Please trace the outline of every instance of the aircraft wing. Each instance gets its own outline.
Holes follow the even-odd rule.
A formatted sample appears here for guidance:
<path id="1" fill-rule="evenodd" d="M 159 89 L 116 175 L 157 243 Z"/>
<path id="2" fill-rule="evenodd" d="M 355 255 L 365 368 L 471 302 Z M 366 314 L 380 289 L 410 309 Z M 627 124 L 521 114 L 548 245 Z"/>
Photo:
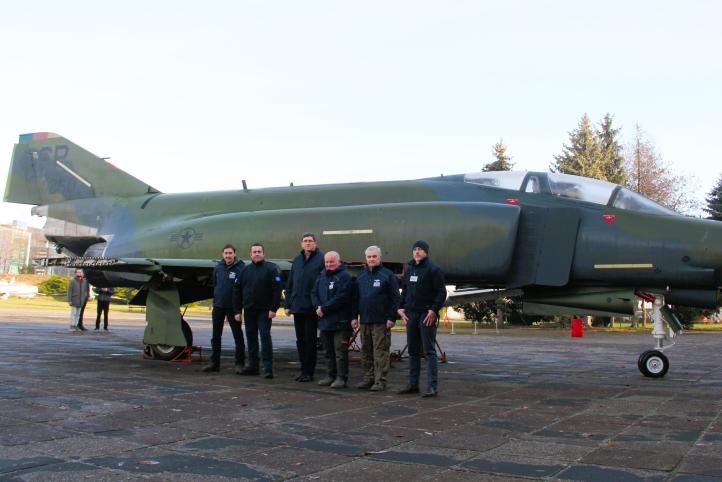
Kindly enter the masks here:
<path id="1" fill-rule="evenodd" d="M 198 274 L 211 271 L 218 260 L 202 259 L 179 259 L 157 258 L 116 258 L 94 257 L 69 257 L 67 258 L 51 258 L 43 261 L 45 266 L 58 266 L 76 269 L 87 269 L 114 272 L 127 272 L 150 275 L 159 274 L 177 275 Z"/>
<path id="2" fill-rule="evenodd" d="M 170 275 L 184 277 L 190 274 L 194 275 L 205 274 L 212 270 L 219 260 L 205 259 L 167 258 L 116 258 L 94 257 L 70 257 L 66 258 L 50 258 L 41 261 L 44 266 L 60 266 L 75 269 L 79 268 L 115 272 L 128 272 L 151 275 L 164 273 Z M 291 260 L 268 260 L 276 263 L 281 271 L 291 271 Z M 243 260 L 247 264 L 251 261 Z"/>

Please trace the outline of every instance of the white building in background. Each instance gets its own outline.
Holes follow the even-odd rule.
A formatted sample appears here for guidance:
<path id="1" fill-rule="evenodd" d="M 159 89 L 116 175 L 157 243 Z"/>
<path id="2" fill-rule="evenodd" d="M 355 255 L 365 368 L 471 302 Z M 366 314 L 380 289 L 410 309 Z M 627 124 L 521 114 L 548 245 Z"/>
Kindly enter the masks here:
<path id="1" fill-rule="evenodd" d="M 41 229 L 28 226 L 15 220 L 12 224 L 0 224 L 0 274 L 17 274 L 33 263 L 33 260 L 58 256 L 51 244 L 46 239 Z M 45 275 L 47 267 L 36 268 L 34 272 Z M 67 270 L 63 268 L 57 273 L 54 267 L 52 274 L 65 275 Z"/>

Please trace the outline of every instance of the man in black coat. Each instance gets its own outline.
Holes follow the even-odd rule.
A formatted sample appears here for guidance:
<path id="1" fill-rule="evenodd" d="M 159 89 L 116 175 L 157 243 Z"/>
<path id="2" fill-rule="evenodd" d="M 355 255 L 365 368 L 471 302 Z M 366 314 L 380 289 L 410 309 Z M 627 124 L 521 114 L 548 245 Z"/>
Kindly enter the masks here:
<path id="1" fill-rule="evenodd" d="M 236 255 L 236 248 L 232 245 L 228 244 L 223 247 L 222 258 L 214 268 L 213 278 L 214 282 L 214 293 L 212 313 L 212 337 L 211 342 L 212 350 L 209 364 L 203 367 L 203 372 L 218 372 L 220 368 L 221 342 L 225 321 L 228 320 L 233 336 L 235 344 L 235 373 L 240 373 L 244 366 L 245 358 L 245 346 L 243 336 L 242 325 L 234 319 L 234 315 L 232 298 L 233 288 L 239 281 L 241 272 L 244 264 Z"/>
<path id="2" fill-rule="evenodd" d="M 97 308 L 96 315 L 95 329 L 97 332 L 100 328 L 101 314 L 103 314 L 104 325 L 103 330 L 108 332 L 108 322 L 109 306 L 112 296 L 115 292 L 115 288 L 111 287 L 96 288 L 93 289 L 96 293 Z"/>
<path id="3" fill-rule="evenodd" d="M 348 373 L 348 356 L 349 340 L 351 336 L 351 321 L 353 317 L 353 279 L 342 264 L 338 252 L 331 251 L 324 255 L 325 269 L 318 278 L 312 293 L 312 298 L 319 321 L 319 325 L 326 355 L 328 371 L 326 377 L 317 383 L 321 386 L 331 386 L 331 388 L 346 388 Z"/>
<path id="4" fill-rule="evenodd" d="M 300 382 L 308 382 L 313 380 L 317 358 L 316 347 L 317 340 L 318 318 L 311 299 L 311 293 L 321 272 L 324 268 L 324 253 L 317 248 L 315 235 L 311 233 L 303 233 L 301 240 L 301 253 L 293 260 L 292 267 L 285 288 L 285 312 L 288 317 L 293 313 L 296 336 L 296 344 L 302 372 L 295 379 Z"/>
<path id="5" fill-rule="evenodd" d="M 259 375 L 259 333 L 261 344 L 261 357 L 263 361 L 264 377 L 269 379 L 273 378 L 273 351 L 271 335 L 271 324 L 280 305 L 281 285 L 281 277 L 280 272 L 276 264 L 265 260 L 264 248 L 261 244 L 256 243 L 251 246 L 250 253 L 252 263 L 244 267 L 241 273 L 240 282 L 234 286 L 233 295 L 233 302 L 236 320 L 240 322 L 242 309 L 245 321 L 248 350 L 248 366 L 241 371 L 241 375 Z"/>
<path id="6" fill-rule="evenodd" d="M 391 329 L 395 324 L 400 299 L 398 285 L 395 274 L 381 264 L 381 249 L 377 246 L 370 246 L 365 251 L 366 267 L 357 278 L 358 310 L 360 321 L 353 319 L 352 324 L 354 329 L 360 329 L 362 344 L 361 350 L 364 379 L 356 386 L 360 389 L 369 389 L 373 391 L 383 391 L 386 387 L 386 378 L 390 364 L 390 355 Z"/>
<path id="7" fill-rule="evenodd" d="M 403 289 L 401 297 L 401 304 L 397 314 L 407 323 L 407 340 L 409 356 L 409 384 L 398 393 L 402 394 L 419 393 L 420 357 L 420 352 L 423 346 L 426 360 L 428 384 L 424 397 L 435 397 L 438 390 L 438 365 L 436 349 L 436 334 L 439 311 L 443 306 L 447 295 L 443 273 L 440 268 L 428 258 L 429 246 L 424 240 L 418 240 L 413 244 L 412 253 L 413 258 L 405 267 Z"/>

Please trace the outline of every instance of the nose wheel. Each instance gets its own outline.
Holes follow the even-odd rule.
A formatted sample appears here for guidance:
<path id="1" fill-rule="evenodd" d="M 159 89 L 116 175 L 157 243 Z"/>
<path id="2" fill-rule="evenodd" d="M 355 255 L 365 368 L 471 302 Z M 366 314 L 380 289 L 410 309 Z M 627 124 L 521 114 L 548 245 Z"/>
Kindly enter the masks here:
<path id="1" fill-rule="evenodd" d="M 638 360 L 638 367 L 640 371 L 644 376 L 652 378 L 661 378 L 667 373 L 670 364 L 668 359 L 660 350 L 648 350 L 641 354 Z"/>

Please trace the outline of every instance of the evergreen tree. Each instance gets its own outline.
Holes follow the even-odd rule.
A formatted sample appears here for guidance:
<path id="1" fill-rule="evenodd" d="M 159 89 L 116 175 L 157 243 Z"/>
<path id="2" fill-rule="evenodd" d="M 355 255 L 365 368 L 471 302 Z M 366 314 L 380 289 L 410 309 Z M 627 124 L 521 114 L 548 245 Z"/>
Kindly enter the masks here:
<path id="1" fill-rule="evenodd" d="M 717 183 L 709 193 L 706 199 L 706 207 L 702 209 L 709 214 L 708 218 L 715 220 L 722 221 L 722 176 L 721 176 Z"/>
<path id="2" fill-rule="evenodd" d="M 502 139 L 493 146 L 493 154 L 496 160 L 487 164 L 481 170 L 485 172 L 494 171 L 509 171 L 513 168 L 513 164 L 509 161 L 513 158 L 507 155 L 507 148 L 504 144 Z"/>
<path id="3" fill-rule="evenodd" d="M 618 140 L 619 134 L 621 129 L 612 127 L 613 116 L 607 113 L 600 123 L 597 133 L 599 140 L 601 152 L 601 161 L 603 165 L 604 177 L 607 181 L 624 185 L 626 176 L 625 169 L 625 165 L 622 146 Z"/>
<path id="4" fill-rule="evenodd" d="M 602 165 L 602 149 L 596 134 L 591 125 L 588 115 L 585 113 L 580 122 L 577 129 L 569 133 L 569 144 L 564 146 L 563 154 L 554 156 L 555 162 L 550 165 L 550 171 L 555 172 L 576 175 L 599 179 L 606 179 L 605 172 Z"/>

